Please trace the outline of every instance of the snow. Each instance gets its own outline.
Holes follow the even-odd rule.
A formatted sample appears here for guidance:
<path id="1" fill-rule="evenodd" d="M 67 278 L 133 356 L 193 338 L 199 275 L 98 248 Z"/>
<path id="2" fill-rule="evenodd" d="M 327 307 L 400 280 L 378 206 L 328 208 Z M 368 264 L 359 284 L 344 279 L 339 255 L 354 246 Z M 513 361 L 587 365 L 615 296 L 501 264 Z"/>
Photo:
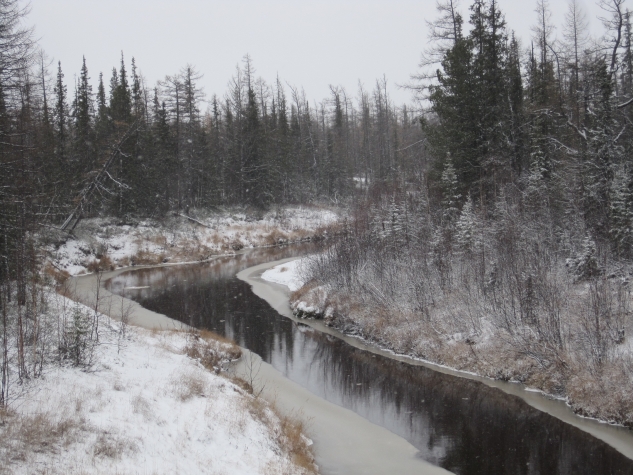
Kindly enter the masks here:
<path id="1" fill-rule="evenodd" d="M 262 215 L 249 215 L 242 211 L 237 212 L 229 210 L 215 213 L 200 210 L 190 216 L 198 222 L 193 222 L 183 216 L 168 217 L 160 221 L 140 221 L 134 225 L 120 224 L 113 218 L 98 218 L 82 220 L 71 239 L 49 245 L 47 251 L 54 266 L 73 275 L 88 273 L 91 265 L 105 256 L 109 259 L 106 267 L 117 268 L 132 265 L 157 264 L 165 262 L 187 262 L 204 260 L 213 256 L 231 254 L 241 249 L 296 242 L 327 236 L 328 228 L 342 220 L 337 211 L 324 208 L 295 207 L 275 210 Z"/>
<path id="2" fill-rule="evenodd" d="M 141 473 L 252 474 L 301 473 L 284 449 L 280 448 L 280 420 L 269 406 L 245 392 L 226 377 L 207 370 L 197 361 L 185 355 L 184 350 L 191 341 L 191 334 L 172 331 L 154 332 L 128 327 L 122 339 L 119 324 L 102 315 L 103 323 L 93 365 L 88 369 L 62 365 L 50 365 L 42 378 L 34 380 L 12 405 L 14 413 L 6 417 L 9 423 L 3 423 L 0 413 L 0 459 L 7 462 L 0 472 L 18 474 L 55 473 Z M 60 309 L 77 306 L 62 296 L 51 297 Z M 35 422 L 46 429 L 32 435 Z M 217 343 L 215 349 L 222 353 L 224 343 Z"/>
<path id="3" fill-rule="evenodd" d="M 290 291 L 295 291 L 303 287 L 304 281 L 301 275 L 301 269 L 307 258 L 303 258 L 278 265 L 266 270 L 262 275 L 262 279 L 288 287 Z"/>

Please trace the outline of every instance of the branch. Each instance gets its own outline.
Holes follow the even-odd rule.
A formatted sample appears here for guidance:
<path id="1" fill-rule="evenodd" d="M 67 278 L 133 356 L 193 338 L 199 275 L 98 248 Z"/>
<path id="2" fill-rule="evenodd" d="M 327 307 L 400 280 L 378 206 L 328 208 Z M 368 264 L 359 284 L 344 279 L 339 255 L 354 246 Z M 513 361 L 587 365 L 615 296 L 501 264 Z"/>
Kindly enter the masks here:
<path id="1" fill-rule="evenodd" d="M 195 223 L 207 228 L 212 229 L 214 229 L 213 228 L 185 214 L 177 213 L 177 215 L 185 218 Z"/>
<path id="2" fill-rule="evenodd" d="M 579 152 L 576 150 L 564 144 L 558 140 L 552 137 L 548 137 L 549 140 L 556 143 L 566 150 L 569 154 L 573 155 L 577 155 Z"/>
<path id="3" fill-rule="evenodd" d="M 620 139 L 624 132 L 626 128 L 626 124 L 625 124 L 622 129 L 615 138 L 614 141 L 614 143 L 617 143 L 619 139 Z"/>
<path id="4" fill-rule="evenodd" d="M 623 108 L 633 103 L 633 98 L 632 98 L 628 100 L 627 101 L 616 106 L 616 108 Z"/>
<path id="5" fill-rule="evenodd" d="M 574 129 L 578 134 L 584 141 L 587 141 L 587 136 L 585 131 L 582 131 L 569 120 L 567 121 L 567 125 Z"/>

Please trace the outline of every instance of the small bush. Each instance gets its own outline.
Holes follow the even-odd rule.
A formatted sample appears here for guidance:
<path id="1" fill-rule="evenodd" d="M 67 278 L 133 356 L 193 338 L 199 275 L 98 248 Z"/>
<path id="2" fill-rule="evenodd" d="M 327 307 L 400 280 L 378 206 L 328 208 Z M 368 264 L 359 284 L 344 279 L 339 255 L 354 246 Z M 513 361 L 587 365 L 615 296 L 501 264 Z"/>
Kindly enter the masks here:
<path id="1" fill-rule="evenodd" d="M 162 263 L 165 258 L 166 257 L 164 253 L 153 253 L 146 250 L 140 250 L 130 259 L 131 265 L 156 265 Z"/>
<path id="2" fill-rule="evenodd" d="M 285 233 L 277 229 L 273 229 L 267 237 L 266 235 L 266 244 L 271 245 L 275 245 L 284 244 L 288 242 L 288 235 Z"/>
<path id="3" fill-rule="evenodd" d="M 218 369 L 222 360 L 226 359 L 233 360 L 240 358 L 242 353 L 240 348 L 234 342 L 208 330 L 195 330 L 189 333 L 188 340 L 184 353 L 189 357 L 197 360 L 206 368 L 210 370 Z"/>
<path id="4" fill-rule="evenodd" d="M 112 260 L 107 255 L 103 255 L 99 260 L 94 260 L 86 266 L 87 270 L 92 273 L 96 272 L 111 271 L 115 269 L 115 266 Z"/>
<path id="5" fill-rule="evenodd" d="M 48 263 L 44 268 L 44 273 L 53 279 L 57 287 L 59 287 L 65 283 L 71 275 L 67 271 L 55 268 L 52 264 Z"/>
<path id="6" fill-rule="evenodd" d="M 75 366 L 86 366 L 91 364 L 96 342 L 92 338 L 92 329 L 93 321 L 91 317 L 85 313 L 77 302 L 72 310 L 70 318 L 62 335 L 62 339 L 59 345 L 60 359 L 69 361 Z"/>

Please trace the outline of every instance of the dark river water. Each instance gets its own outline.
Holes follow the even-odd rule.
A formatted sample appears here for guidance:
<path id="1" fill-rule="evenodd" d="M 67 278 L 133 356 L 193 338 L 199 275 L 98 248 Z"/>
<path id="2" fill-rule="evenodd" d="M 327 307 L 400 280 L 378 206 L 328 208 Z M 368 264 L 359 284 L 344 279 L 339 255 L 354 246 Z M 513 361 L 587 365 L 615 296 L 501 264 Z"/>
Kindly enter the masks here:
<path id="1" fill-rule="evenodd" d="M 253 294 L 248 285 L 236 278 L 237 272 L 254 265 L 313 252 L 314 246 L 306 245 L 256 251 L 203 264 L 135 270 L 121 274 L 105 284 L 109 290 L 139 302 L 142 306 L 193 326 L 213 330 L 232 339 L 259 355 L 287 377 L 314 393 L 402 436 L 419 450 L 419 457 L 455 473 L 464 475 L 521 474 L 633 474 L 633 461 L 587 433 L 533 408 L 517 397 L 475 381 L 441 373 L 422 366 L 414 366 L 353 347 L 343 341 L 281 316 L 263 300 Z M 133 291 L 125 287 L 150 287 Z"/>

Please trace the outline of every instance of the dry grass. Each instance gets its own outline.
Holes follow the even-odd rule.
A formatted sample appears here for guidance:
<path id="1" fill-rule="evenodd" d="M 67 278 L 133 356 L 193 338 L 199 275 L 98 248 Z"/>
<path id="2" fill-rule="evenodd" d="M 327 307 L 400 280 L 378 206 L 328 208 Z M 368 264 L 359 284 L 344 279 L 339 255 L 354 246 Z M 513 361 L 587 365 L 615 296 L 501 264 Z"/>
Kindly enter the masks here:
<path id="1" fill-rule="evenodd" d="M 307 283 L 297 290 L 291 293 L 290 300 L 291 303 L 296 302 L 303 301 L 311 305 L 312 303 L 311 301 L 307 301 L 309 297 L 312 301 L 312 295 L 313 291 L 319 287 L 318 283 L 314 280 Z"/>
<path id="2" fill-rule="evenodd" d="M 314 455 L 308 438 L 304 435 L 305 431 L 305 424 L 300 414 L 294 413 L 283 415 L 275 405 L 259 397 L 250 396 L 245 399 L 245 408 L 251 416 L 262 423 L 274 436 L 278 446 L 282 453 L 286 454 L 295 466 L 303 469 L 303 473 L 312 474 L 318 474 L 318 468 L 315 463 Z M 251 387 L 246 381 L 233 377 L 232 381 L 240 386 Z"/>
<path id="3" fill-rule="evenodd" d="M 600 372 L 591 372 L 587 366 L 576 365 L 570 371 L 572 375 L 567 382 L 566 388 L 570 403 L 575 410 L 585 416 L 599 418 L 633 427 L 633 389 L 630 384 L 631 378 L 631 362 L 618 361 L 620 362 L 604 362 Z"/>
<path id="4" fill-rule="evenodd" d="M 91 261 L 86 267 L 90 273 L 101 271 L 111 271 L 115 269 L 114 262 L 107 255 L 103 255 L 100 259 Z"/>
<path id="5" fill-rule="evenodd" d="M 51 264 L 52 263 L 47 263 L 44 268 L 44 273 L 53 279 L 57 287 L 61 286 L 61 285 L 67 281 L 70 275 L 67 271 L 58 269 Z"/>
<path id="6" fill-rule="evenodd" d="M 117 260 L 117 265 L 121 267 L 129 267 L 131 264 L 130 258 L 126 256 L 127 257 L 123 257 Z"/>
<path id="7" fill-rule="evenodd" d="M 154 419 L 154 414 L 150 402 L 140 394 L 137 394 L 131 401 L 132 408 L 134 413 L 139 414 L 143 416 L 145 420 L 150 421 Z"/>
<path id="8" fill-rule="evenodd" d="M 231 360 L 235 360 L 240 358 L 242 354 L 240 347 L 233 341 L 208 330 L 193 330 L 188 333 L 187 344 L 183 352 L 189 357 L 198 360 L 204 367 L 210 370 L 215 370 L 219 369 L 221 361 L 225 359 Z"/>
<path id="9" fill-rule="evenodd" d="M 159 264 L 163 262 L 165 258 L 165 253 L 156 253 L 141 249 L 129 260 L 132 265 L 154 265 Z"/>
<path id="10" fill-rule="evenodd" d="M 247 393 L 251 395 L 255 392 L 251 384 L 244 379 L 238 376 L 234 375 L 226 374 L 222 374 L 226 377 L 233 383 L 239 387 Z"/>
<path id="11" fill-rule="evenodd" d="M 308 473 L 319 473 L 315 462 L 313 453 L 304 434 L 305 428 L 303 420 L 299 417 L 287 416 L 281 416 L 281 433 L 277 440 L 282 450 L 289 454 L 294 464 L 302 468 Z"/>
<path id="12" fill-rule="evenodd" d="M 277 229 L 272 229 L 272 231 L 266 236 L 265 241 L 267 245 L 276 245 L 280 244 L 287 243 L 289 239 L 286 233 Z"/>
<path id="13" fill-rule="evenodd" d="M 171 383 L 172 392 L 180 401 L 185 402 L 195 397 L 205 397 L 207 390 L 207 384 L 205 376 L 195 369 L 188 369 L 175 377 Z"/>
<path id="14" fill-rule="evenodd" d="M 84 429 L 84 422 L 75 415 L 64 414 L 57 416 L 47 413 L 41 413 L 30 415 L 20 415 L 4 410 L 0 415 L 0 459 L 5 461 L 5 464 L 27 461 L 30 453 L 57 453 L 63 448 L 75 441 L 80 430 Z M 0 473 L 3 473 L 2 467 L 0 463 Z"/>
<path id="15" fill-rule="evenodd" d="M 93 447 L 93 456 L 95 457 L 108 458 L 118 460 L 126 453 L 134 453 L 138 451 L 138 447 L 136 443 L 129 439 L 112 434 L 108 432 L 100 432 Z"/>
<path id="16" fill-rule="evenodd" d="M 168 247 L 167 237 L 163 235 L 159 234 L 154 234 L 156 235 L 152 235 L 147 239 L 151 242 L 155 244 L 164 248 Z"/>
<path id="17" fill-rule="evenodd" d="M 215 251 L 197 239 L 181 239 L 175 247 L 170 250 L 170 257 L 178 261 L 183 261 L 204 260 L 209 258 Z"/>

